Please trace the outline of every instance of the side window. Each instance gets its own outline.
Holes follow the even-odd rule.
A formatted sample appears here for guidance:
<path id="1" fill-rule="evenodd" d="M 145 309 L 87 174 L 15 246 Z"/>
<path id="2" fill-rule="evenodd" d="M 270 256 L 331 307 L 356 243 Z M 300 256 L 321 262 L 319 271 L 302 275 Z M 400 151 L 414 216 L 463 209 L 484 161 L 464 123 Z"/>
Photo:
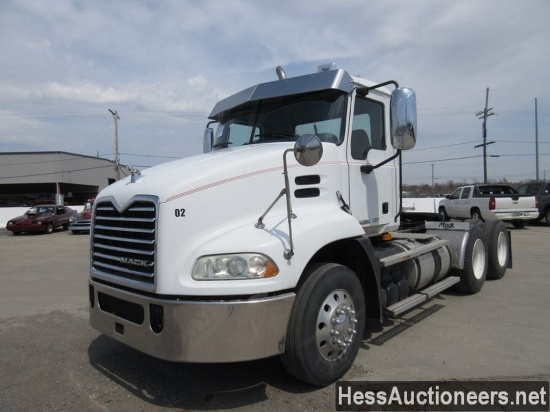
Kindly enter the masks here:
<path id="1" fill-rule="evenodd" d="M 372 149 L 379 150 L 386 150 L 386 144 L 384 130 L 384 107 L 382 103 L 377 102 L 359 97 L 357 97 L 355 101 L 351 139 L 351 152 L 352 158 L 359 160 L 365 160 L 367 156 L 368 151 Z"/>
<path id="2" fill-rule="evenodd" d="M 471 189 L 471 187 L 466 187 L 465 189 L 464 187 L 462 194 L 460 198 L 463 199 L 467 199 L 469 197 Z"/>
<path id="3" fill-rule="evenodd" d="M 546 194 L 550 192 L 550 183 L 546 183 L 546 186 L 544 190 L 544 194 L 545 192 Z"/>
<path id="4" fill-rule="evenodd" d="M 533 184 L 535 185 L 527 185 L 527 189 L 523 193 L 535 195 L 538 194 L 539 186 L 538 184 Z"/>
<path id="5" fill-rule="evenodd" d="M 229 147 L 241 146 L 249 143 L 252 131 L 252 127 L 248 125 L 242 125 L 237 123 L 233 123 L 229 125 L 228 136 Z"/>
<path id="6" fill-rule="evenodd" d="M 300 136 L 308 133 L 317 135 L 323 143 L 325 142 L 337 144 L 340 140 L 338 136 L 340 136 L 341 124 L 342 123 L 340 118 L 333 119 L 325 120 L 318 121 L 313 123 L 301 124 L 296 125 L 295 130 L 295 135 Z"/>
<path id="7" fill-rule="evenodd" d="M 455 200 L 460 198 L 460 194 L 462 190 L 462 188 L 459 188 L 454 191 L 451 196 L 450 199 Z"/>

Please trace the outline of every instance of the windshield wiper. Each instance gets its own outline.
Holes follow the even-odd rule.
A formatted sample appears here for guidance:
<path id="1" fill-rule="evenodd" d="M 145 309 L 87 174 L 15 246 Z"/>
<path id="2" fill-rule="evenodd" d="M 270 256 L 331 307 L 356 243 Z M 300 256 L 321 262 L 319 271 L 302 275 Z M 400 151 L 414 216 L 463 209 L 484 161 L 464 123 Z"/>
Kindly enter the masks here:
<path id="1" fill-rule="evenodd" d="M 229 144 L 234 144 L 231 142 L 223 142 L 219 143 L 212 145 L 212 148 L 227 148 Z"/>
<path id="2" fill-rule="evenodd" d="M 299 137 L 299 136 L 295 134 L 281 133 L 261 133 L 263 134 L 255 135 L 255 137 L 262 138 L 268 137 L 275 138 L 285 138 L 290 141 Z"/>

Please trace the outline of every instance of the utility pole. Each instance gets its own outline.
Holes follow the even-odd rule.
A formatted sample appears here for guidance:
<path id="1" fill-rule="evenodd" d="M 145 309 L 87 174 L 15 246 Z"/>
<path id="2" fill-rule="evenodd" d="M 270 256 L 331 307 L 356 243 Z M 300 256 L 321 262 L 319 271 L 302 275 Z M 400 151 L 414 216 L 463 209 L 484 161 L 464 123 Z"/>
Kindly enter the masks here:
<path id="1" fill-rule="evenodd" d="M 536 181 L 539 181 L 539 150 L 538 131 L 538 113 L 537 102 L 537 98 L 535 98 L 535 124 L 536 144 Z"/>
<path id="2" fill-rule="evenodd" d="M 118 121 L 120 118 L 117 111 L 113 111 L 110 109 L 108 109 L 111 114 L 113 115 L 115 127 L 115 162 L 116 180 L 118 181 L 120 178 L 120 157 L 118 145 Z"/>
<path id="3" fill-rule="evenodd" d="M 431 166 L 432 176 L 432 197 L 435 197 L 435 193 L 434 178 L 434 165 L 432 162 Z"/>
<path id="4" fill-rule="evenodd" d="M 483 153 L 484 175 L 484 183 L 487 183 L 487 146 L 496 142 L 493 141 L 487 142 L 487 118 L 495 113 L 490 112 L 493 108 L 488 108 L 489 88 L 486 88 L 486 94 L 485 109 L 477 113 L 478 119 L 483 119 L 482 126 L 482 131 L 483 143 L 474 147 L 476 148 L 483 147 Z"/>

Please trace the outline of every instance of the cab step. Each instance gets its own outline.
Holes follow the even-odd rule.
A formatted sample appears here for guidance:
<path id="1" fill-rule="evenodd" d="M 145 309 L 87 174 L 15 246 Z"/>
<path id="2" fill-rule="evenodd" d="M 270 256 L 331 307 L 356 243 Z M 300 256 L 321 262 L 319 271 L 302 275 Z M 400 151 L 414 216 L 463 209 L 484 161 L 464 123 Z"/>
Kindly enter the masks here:
<path id="1" fill-rule="evenodd" d="M 459 282 L 460 278 L 457 276 L 450 276 L 426 288 L 421 291 L 402 300 L 384 309 L 386 314 L 386 315 L 393 318 L 421 304 Z"/>

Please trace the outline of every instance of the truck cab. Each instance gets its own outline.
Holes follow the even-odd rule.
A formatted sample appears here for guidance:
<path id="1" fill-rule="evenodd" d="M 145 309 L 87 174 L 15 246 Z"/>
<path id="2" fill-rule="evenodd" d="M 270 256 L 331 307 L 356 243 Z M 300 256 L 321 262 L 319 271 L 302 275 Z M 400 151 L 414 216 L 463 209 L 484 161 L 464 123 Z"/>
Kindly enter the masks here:
<path id="1" fill-rule="evenodd" d="M 321 165 L 328 166 L 326 175 L 337 187 L 338 197 L 353 210 L 353 215 L 367 234 L 378 234 L 396 229 L 399 225 L 398 215 L 400 211 L 397 149 L 391 140 L 390 121 L 391 92 L 386 88 L 360 78 L 349 76 L 344 70 L 332 70 L 261 85 L 221 101 L 215 107 L 210 116 L 217 124 L 217 131 L 210 137 L 205 137 L 205 151 L 265 144 L 292 142 L 303 134 L 314 134 L 322 141 L 324 153 Z M 298 190 L 298 196 L 315 197 L 317 190 Z M 414 111 L 414 94 L 405 89 L 406 96 L 410 98 L 409 112 Z M 388 159 L 393 159 L 381 167 L 366 172 L 364 168 L 382 163 Z M 414 134 L 407 143 L 408 148 L 414 146 Z M 411 128 L 416 126 L 409 122 Z M 334 190 L 331 197 L 335 198 Z"/>
<path id="2" fill-rule="evenodd" d="M 470 294 L 479 291 L 488 271 L 487 247 L 479 227 L 466 224 L 424 226 L 418 232 L 400 231 L 401 195 L 400 163 L 402 151 L 416 145 L 416 109 L 414 92 L 391 81 L 376 84 L 333 67 L 320 67 L 317 73 L 290 78 L 278 67 L 279 79 L 248 88 L 215 104 L 204 137 L 204 153 L 138 172 L 104 189 L 95 200 L 91 229 L 90 324 L 99 331 L 141 351 L 162 359 L 186 362 L 234 362 L 280 355 L 289 372 L 312 385 L 326 385 L 339 378 L 350 368 L 360 346 L 367 316 L 381 320 L 385 313 L 396 315 L 453 285 Z M 499 241 L 499 275 L 507 268 L 508 237 L 496 226 L 486 232 Z"/>

